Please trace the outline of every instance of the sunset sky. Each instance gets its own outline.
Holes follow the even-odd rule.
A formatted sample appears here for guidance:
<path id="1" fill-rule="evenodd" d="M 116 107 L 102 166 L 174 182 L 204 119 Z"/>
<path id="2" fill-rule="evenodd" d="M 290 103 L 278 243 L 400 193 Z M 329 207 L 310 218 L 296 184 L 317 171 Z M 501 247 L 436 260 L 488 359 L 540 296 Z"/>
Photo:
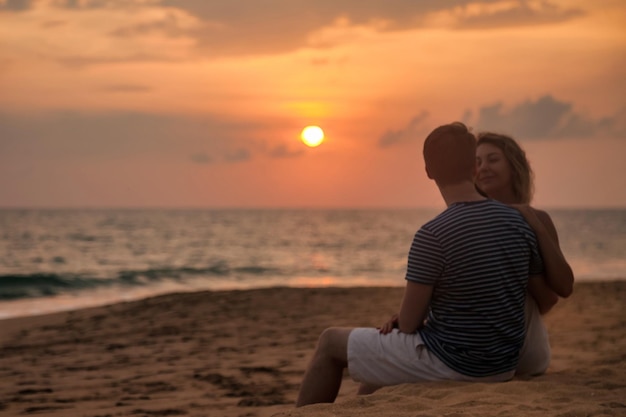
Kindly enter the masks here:
<path id="1" fill-rule="evenodd" d="M 0 207 L 438 207 L 444 205 L 434 184 L 426 178 L 421 153 L 424 137 L 436 126 L 459 119 L 476 131 L 489 130 L 512 134 L 525 148 L 536 175 L 535 205 L 539 207 L 626 207 L 626 3 L 622 0 L 543 0 L 537 1 L 467 0 L 0 0 Z M 318 148 L 308 148 L 299 139 L 300 132 L 306 125 L 320 125 L 327 138 Z"/>

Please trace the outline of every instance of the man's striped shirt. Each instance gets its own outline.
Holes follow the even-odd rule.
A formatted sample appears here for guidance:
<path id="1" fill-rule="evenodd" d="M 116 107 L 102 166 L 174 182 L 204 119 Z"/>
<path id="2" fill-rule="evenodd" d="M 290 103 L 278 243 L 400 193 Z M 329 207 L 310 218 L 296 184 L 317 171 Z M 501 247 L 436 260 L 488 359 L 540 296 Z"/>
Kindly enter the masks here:
<path id="1" fill-rule="evenodd" d="M 409 253 L 406 280 L 434 286 L 427 320 L 420 333 L 428 349 L 453 370 L 466 375 L 478 377 L 499 374 L 516 368 L 520 351 L 525 336 L 524 309 L 528 276 L 543 273 L 543 267 L 535 234 L 518 211 L 494 200 L 454 204 L 424 226 L 416 233 Z"/>

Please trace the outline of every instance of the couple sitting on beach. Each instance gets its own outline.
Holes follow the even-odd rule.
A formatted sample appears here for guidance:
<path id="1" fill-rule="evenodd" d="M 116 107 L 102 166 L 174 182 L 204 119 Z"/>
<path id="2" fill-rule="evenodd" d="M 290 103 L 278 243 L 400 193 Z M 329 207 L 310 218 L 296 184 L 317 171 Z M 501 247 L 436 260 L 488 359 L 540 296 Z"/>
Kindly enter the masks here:
<path id="1" fill-rule="evenodd" d="M 417 382 L 447 380 L 489 382 L 508 381 L 515 375 L 537 375 L 545 372 L 551 359 L 547 333 L 540 316 L 549 310 L 559 298 L 571 295 L 574 275 L 560 250 L 556 230 L 548 214 L 529 207 L 532 190 L 532 174 L 524 152 L 512 138 L 492 133 L 480 134 L 478 139 L 460 122 L 435 128 L 425 140 L 423 151 L 427 175 L 435 181 L 448 208 L 418 230 L 409 251 L 405 292 L 398 312 L 379 328 L 328 328 L 321 335 L 314 355 L 304 375 L 296 406 L 334 401 L 339 391 L 344 369 L 348 367 L 351 377 L 361 383 L 358 394 L 369 394 L 383 386 Z"/>

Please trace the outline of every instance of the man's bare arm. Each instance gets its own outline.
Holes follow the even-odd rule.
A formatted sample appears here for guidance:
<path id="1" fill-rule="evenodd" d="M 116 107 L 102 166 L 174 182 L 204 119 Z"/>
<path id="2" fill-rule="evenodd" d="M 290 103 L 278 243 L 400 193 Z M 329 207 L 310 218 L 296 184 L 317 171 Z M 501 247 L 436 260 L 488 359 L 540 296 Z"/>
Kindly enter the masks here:
<path id="1" fill-rule="evenodd" d="M 398 327 L 401 332 L 406 333 L 414 333 L 422 324 L 426 318 L 433 290 L 433 286 L 407 281 L 407 283 L 398 318 Z"/>

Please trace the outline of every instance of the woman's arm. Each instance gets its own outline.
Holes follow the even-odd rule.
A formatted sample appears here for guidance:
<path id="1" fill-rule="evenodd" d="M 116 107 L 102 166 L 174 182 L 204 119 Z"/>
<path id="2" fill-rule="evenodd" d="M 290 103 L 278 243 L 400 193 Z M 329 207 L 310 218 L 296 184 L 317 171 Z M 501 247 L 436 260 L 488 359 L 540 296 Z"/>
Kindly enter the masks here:
<path id="1" fill-rule="evenodd" d="M 549 288 L 543 276 L 544 275 L 534 275 L 529 277 L 528 286 L 528 291 L 531 297 L 535 300 L 540 314 L 543 315 L 550 311 L 554 305 L 558 302 L 558 297 L 556 293 Z"/>
<path id="2" fill-rule="evenodd" d="M 519 210 L 534 231 L 537 237 L 540 250 L 544 262 L 545 270 L 545 280 L 549 287 L 558 295 L 565 298 L 570 296 L 573 290 L 574 277 L 573 272 L 560 249 L 557 231 L 550 217 L 546 212 L 535 209 L 527 205 L 515 205 L 514 207 Z"/>

